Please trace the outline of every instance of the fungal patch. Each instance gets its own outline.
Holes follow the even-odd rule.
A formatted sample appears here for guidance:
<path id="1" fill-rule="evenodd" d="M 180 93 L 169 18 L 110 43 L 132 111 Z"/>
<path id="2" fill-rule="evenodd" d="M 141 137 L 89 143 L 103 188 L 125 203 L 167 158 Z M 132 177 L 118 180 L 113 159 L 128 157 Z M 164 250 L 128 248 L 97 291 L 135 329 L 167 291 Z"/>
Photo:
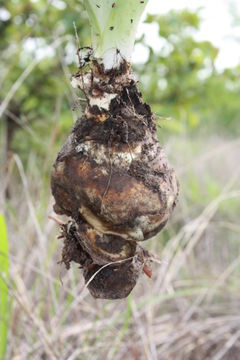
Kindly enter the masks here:
<path id="1" fill-rule="evenodd" d="M 109 109 L 112 99 L 116 98 L 117 94 L 111 94 L 106 93 L 102 96 L 100 97 L 95 97 L 89 96 L 89 102 L 91 107 L 96 106 L 100 109 L 109 110 Z"/>

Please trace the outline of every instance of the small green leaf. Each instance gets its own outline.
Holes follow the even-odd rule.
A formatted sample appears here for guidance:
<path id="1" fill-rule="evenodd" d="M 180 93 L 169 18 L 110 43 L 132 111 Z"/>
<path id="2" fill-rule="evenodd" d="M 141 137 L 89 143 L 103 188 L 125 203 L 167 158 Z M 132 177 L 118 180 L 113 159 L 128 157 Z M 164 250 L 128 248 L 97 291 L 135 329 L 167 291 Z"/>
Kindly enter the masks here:
<path id="1" fill-rule="evenodd" d="M 8 316 L 7 312 L 8 304 L 8 288 L 6 284 L 5 280 L 8 280 L 9 276 L 8 248 L 8 241 L 7 230 L 4 216 L 0 213 L 0 359 L 3 359 L 6 351 L 7 342 L 8 322 Z"/>

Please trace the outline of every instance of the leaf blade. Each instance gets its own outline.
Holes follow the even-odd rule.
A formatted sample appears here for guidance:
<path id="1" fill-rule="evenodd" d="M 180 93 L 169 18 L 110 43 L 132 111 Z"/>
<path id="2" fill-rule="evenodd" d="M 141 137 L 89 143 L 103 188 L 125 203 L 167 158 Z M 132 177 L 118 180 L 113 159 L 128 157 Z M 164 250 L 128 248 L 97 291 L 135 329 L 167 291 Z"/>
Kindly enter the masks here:
<path id="1" fill-rule="evenodd" d="M 7 312 L 8 300 L 8 288 L 6 284 L 5 280 L 8 280 L 9 276 L 8 245 L 8 240 L 7 229 L 5 219 L 3 214 L 0 214 L 0 358 L 4 358 L 6 350 L 7 344 L 8 320 Z"/>

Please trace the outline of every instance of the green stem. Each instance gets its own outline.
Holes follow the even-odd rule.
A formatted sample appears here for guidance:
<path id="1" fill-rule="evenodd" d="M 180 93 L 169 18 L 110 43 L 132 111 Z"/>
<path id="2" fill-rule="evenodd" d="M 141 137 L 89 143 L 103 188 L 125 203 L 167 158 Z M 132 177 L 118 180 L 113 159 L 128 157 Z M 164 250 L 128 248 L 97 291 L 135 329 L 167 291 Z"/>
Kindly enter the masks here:
<path id="1" fill-rule="evenodd" d="M 7 343 L 8 321 L 9 323 L 10 310 L 8 304 L 9 299 L 8 298 L 8 288 L 5 282 L 8 280 L 9 276 L 8 246 L 8 242 L 7 229 L 4 216 L 0 212 L 0 359 L 3 359 L 6 351 Z"/>
<path id="2" fill-rule="evenodd" d="M 92 29 L 92 44 L 95 57 L 103 63 L 106 70 L 117 67 L 124 60 L 130 62 L 138 25 L 142 14 L 148 1 L 148 0 L 91 0 L 83 0 L 87 11 Z"/>

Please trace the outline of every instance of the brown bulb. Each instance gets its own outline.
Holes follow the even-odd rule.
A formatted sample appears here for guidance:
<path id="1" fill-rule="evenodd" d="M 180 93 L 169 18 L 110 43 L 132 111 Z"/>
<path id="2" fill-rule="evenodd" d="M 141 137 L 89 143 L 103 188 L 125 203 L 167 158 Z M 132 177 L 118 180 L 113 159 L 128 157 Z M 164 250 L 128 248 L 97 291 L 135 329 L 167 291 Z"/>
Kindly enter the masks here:
<path id="1" fill-rule="evenodd" d="M 100 109 L 96 106 L 87 105 L 85 114 L 77 122 L 62 148 L 53 167 L 51 182 L 52 190 L 56 203 L 54 207 L 56 213 L 69 215 L 74 220 L 76 227 L 75 234 L 83 249 L 90 257 L 97 268 L 111 261 L 120 261 L 136 255 L 137 242 L 149 239 L 158 233 L 164 227 L 174 208 L 178 194 L 178 183 L 174 171 L 170 166 L 163 150 L 158 143 L 156 128 L 153 115 L 148 105 L 144 103 L 134 81 L 130 80 L 123 86 L 119 88 L 118 75 L 110 87 L 116 94 L 112 99 L 108 110 Z M 102 297 L 108 297 L 119 273 L 119 284 L 124 282 L 122 272 L 126 271 L 132 274 L 133 281 L 131 285 L 136 282 L 139 270 L 130 263 L 117 264 L 102 271 L 90 286 L 92 295 L 96 295 L 93 289 L 98 279 L 98 283 L 102 283 Z M 126 286 L 119 285 L 123 290 L 122 296 L 118 288 L 116 297 L 124 297 L 127 292 L 125 288 L 131 289 L 130 282 L 126 280 Z M 84 276 L 87 281 L 90 270 L 85 267 Z M 105 79 L 102 73 L 97 87 L 101 88 L 101 82 Z M 88 90 L 96 96 L 100 96 L 99 92 Z"/>

